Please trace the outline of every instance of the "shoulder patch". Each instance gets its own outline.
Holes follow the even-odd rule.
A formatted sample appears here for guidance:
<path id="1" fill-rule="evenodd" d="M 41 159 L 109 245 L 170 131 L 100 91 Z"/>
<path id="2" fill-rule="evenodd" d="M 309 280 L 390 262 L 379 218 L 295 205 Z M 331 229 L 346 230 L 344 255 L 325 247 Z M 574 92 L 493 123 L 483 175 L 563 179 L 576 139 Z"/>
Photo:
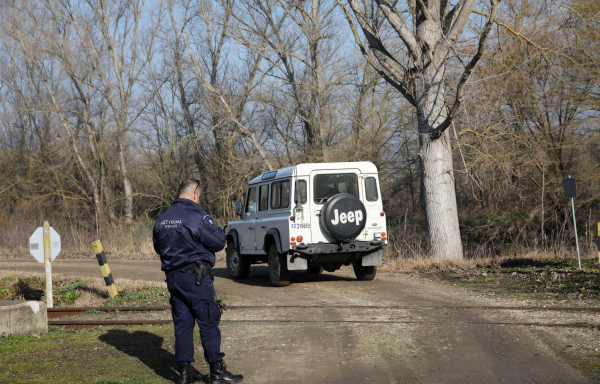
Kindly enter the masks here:
<path id="1" fill-rule="evenodd" d="M 203 219 L 203 220 L 207 220 L 210 224 L 214 224 L 210 216 L 209 215 L 205 215 Z"/>

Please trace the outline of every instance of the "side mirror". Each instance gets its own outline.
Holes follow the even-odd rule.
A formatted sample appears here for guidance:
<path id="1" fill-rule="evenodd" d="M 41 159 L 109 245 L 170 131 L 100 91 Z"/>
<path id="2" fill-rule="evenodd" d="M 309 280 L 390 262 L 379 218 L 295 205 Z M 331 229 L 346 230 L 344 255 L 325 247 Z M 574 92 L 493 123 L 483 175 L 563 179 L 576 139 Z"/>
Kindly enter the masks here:
<path id="1" fill-rule="evenodd" d="M 235 213 L 241 216 L 242 214 L 242 206 L 241 202 L 237 201 L 235 201 L 234 205 L 234 209 Z"/>

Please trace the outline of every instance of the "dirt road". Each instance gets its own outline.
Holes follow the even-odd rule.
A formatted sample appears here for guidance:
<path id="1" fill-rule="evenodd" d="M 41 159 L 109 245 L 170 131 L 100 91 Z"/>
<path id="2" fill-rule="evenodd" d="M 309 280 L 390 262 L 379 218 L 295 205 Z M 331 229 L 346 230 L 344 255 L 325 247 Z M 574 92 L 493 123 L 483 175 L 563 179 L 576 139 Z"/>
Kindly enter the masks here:
<path id="1" fill-rule="evenodd" d="M 266 308 L 230 310 L 225 313 L 222 320 L 234 320 L 223 325 L 223 346 L 230 370 L 245 374 L 245 383 L 588 383 L 596 382 L 574 368 L 577 364 L 568 353 L 569 348 L 591 348 L 599 339 L 599 329 L 572 329 L 510 325 L 516 322 L 532 322 L 547 323 L 572 321 L 571 314 L 456 309 L 446 308 L 377 309 L 335 308 L 327 306 L 457 306 L 485 304 L 506 305 L 510 303 L 474 297 L 465 290 L 421 278 L 381 272 L 373 282 L 359 282 L 354 279 L 351 268 L 345 268 L 333 274 L 310 275 L 294 272 L 290 287 L 274 288 L 270 286 L 266 266 L 254 266 L 248 279 L 237 282 L 229 279 L 224 264 L 220 262 L 214 270 L 217 290 L 232 305 L 299 305 L 322 306 L 315 308 Z M 165 280 L 156 261 L 115 261 L 109 262 L 116 282 L 120 278 L 160 281 Z M 97 276 L 99 268 L 94 260 L 56 260 L 52 272 L 80 277 Z M 0 261 L 0 269 L 22 275 L 41 268 L 40 264 L 27 261 Z M 584 321 L 598 323 L 597 314 L 582 314 Z M 195 365 L 203 372 L 207 371 L 199 360 Z M 576 340 L 591 340 L 591 343 L 576 344 Z M 199 345 L 196 359 L 201 360 L 202 353 Z"/>

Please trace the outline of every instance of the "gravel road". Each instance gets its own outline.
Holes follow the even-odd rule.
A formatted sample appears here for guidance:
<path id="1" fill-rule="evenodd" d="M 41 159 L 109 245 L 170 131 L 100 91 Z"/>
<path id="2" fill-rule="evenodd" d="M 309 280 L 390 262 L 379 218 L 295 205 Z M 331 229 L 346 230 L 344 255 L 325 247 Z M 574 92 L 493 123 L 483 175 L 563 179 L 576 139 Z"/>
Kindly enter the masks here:
<path id="1" fill-rule="evenodd" d="M 582 356 L 598 361 L 600 334 L 598 329 L 561 328 L 515 325 L 511 323 L 600 323 L 597 313 L 582 313 L 534 311 L 504 311 L 450 308 L 446 307 L 480 305 L 511 306 L 520 304 L 506 299 L 475 296 L 466 289 L 414 276 L 380 272 L 373 282 L 357 282 L 350 267 L 332 274 L 310 275 L 294 272 L 291 285 L 283 288 L 271 288 L 266 266 L 253 266 L 249 278 L 242 281 L 233 281 L 228 278 L 225 266 L 221 261 L 214 269 L 216 290 L 232 305 L 273 305 L 324 306 L 312 308 L 256 308 L 228 310 L 222 320 L 233 320 L 223 325 L 223 348 L 229 368 L 246 376 L 244 383 L 591 383 L 599 381 L 579 371 Z M 109 261 L 115 281 L 125 279 L 163 282 L 164 278 L 157 261 L 138 261 L 116 260 Z M 99 268 L 95 260 L 58 260 L 53 263 L 53 272 L 66 277 L 97 277 Z M 5 274 L 14 271 L 15 275 L 27 275 L 44 267 L 35 261 L 0 261 L 0 268 Z M 432 306 L 437 308 L 382 309 L 348 308 L 334 308 L 330 306 Z M 195 365 L 205 374 L 206 367 L 199 360 Z M 202 351 L 199 345 L 196 357 L 201 361 Z"/>

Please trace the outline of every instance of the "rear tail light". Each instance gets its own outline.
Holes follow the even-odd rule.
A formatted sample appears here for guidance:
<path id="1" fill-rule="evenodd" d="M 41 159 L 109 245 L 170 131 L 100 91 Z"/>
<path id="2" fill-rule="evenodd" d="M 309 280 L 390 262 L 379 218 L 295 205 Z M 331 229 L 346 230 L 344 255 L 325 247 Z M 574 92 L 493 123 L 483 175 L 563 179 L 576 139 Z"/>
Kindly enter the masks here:
<path id="1" fill-rule="evenodd" d="M 385 214 L 386 213 L 382 212 L 380 214 L 381 217 L 385 216 Z"/>
<path id="2" fill-rule="evenodd" d="M 295 217 L 293 216 L 291 216 L 290 219 L 290 221 L 294 222 L 295 221 Z"/>
<path id="3" fill-rule="evenodd" d="M 386 241 L 388 239 L 386 237 L 382 237 L 381 239 L 382 241 Z"/>
<path id="4" fill-rule="evenodd" d="M 290 245 L 295 246 L 296 244 L 296 242 L 290 242 Z"/>
<path id="5" fill-rule="evenodd" d="M 382 232 L 381 235 L 382 237 L 386 237 L 386 233 L 384 232 Z"/>
<path id="6" fill-rule="evenodd" d="M 293 242 L 297 240 L 296 239 L 295 237 L 291 237 L 291 241 Z"/>
<path id="7" fill-rule="evenodd" d="M 297 238 L 298 242 L 302 242 L 303 241 L 303 237 L 302 236 L 298 236 Z"/>

